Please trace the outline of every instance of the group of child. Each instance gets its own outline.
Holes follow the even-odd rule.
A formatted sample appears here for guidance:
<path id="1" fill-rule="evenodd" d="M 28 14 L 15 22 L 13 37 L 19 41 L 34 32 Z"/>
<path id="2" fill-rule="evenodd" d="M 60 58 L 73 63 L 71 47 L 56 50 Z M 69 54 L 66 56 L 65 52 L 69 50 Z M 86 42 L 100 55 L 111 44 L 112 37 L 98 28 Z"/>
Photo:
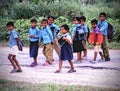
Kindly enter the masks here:
<path id="1" fill-rule="evenodd" d="M 72 60 L 73 58 L 73 52 L 76 53 L 77 53 L 77 61 L 76 59 L 75 63 L 82 63 L 82 59 L 86 59 L 87 57 L 87 45 L 86 43 L 88 39 L 88 33 L 89 31 L 87 25 L 85 24 L 86 20 L 86 17 L 84 16 L 78 17 L 74 17 L 73 20 L 74 26 L 72 30 L 71 36 L 69 34 L 69 27 L 67 24 L 63 24 L 60 29 L 55 23 L 54 25 L 54 19 L 56 19 L 52 16 L 48 16 L 48 19 L 42 19 L 41 24 L 41 29 L 37 28 L 37 21 L 35 18 L 31 19 L 30 23 L 31 27 L 29 30 L 29 34 L 28 35 L 30 42 L 30 57 L 34 57 L 33 58 L 34 61 L 29 65 L 32 67 L 36 66 L 38 64 L 37 62 L 38 50 L 41 43 L 42 41 L 43 47 L 43 53 L 46 59 L 45 64 L 44 62 L 43 66 L 47 66 L 52 64 L 54 60 L 53 55 L 53 48 L 55 48 L 57 55 L 58 53 L 59 59 L 59 66 L 58 70 L 55 71 L 55 73 L 59 73 L 62 72 L 62 64 L 63 60 L 68 60 L 69 64 L 70 64 L 71 68 L 68 72 L 69 73 L 76 72 L 76 70 L 74 68 Z M 95 19 L 91 20 L 92 30 L 96 35 L 100 32 L 102 33 L 103 37 L 103 42 L 100 46 L 100 44 L 93 44 L 95 45 L 94 50 L 94 59 L 89 62 L 94 63 L 96 63 L 97 53 L 99 53 L 101 57 L 101 58 L 99 61 L 99 62 L 110 61 L 108 46 L 107 33 L 107 29 L 108 25 L 106 19 L 106 14 L 103 12 L 102 11 L 99 15 L 100 20 L 99 22 Z M 13 22 L 8 22 L 6 25 L 8 29 L 10 32 L 10 52 L 8 56 L 8 58 L 13 66 L 13 71 L 12 69 L 11 73 L 19 72 L 22 72 L 22 70 L 16 58 L 17 53 L 18 55 L 18 51 L 20 44 L 19 37 L 17 32 L 15 30 Z M 59 30 L 62 34 L 62 37 L 60 38 L 57 37 Z M 73 51 L 71 45 L 71 44 L 73 44 Z M 82 50 L 84 55 L 82 56 L 81 57 L 82 52 Z M 59 42 L 60 46 L 58 44 Z M 70 37 L 72 36 L 72 38 Z M 102 51 L 103 49 L 103 53 Z"/>

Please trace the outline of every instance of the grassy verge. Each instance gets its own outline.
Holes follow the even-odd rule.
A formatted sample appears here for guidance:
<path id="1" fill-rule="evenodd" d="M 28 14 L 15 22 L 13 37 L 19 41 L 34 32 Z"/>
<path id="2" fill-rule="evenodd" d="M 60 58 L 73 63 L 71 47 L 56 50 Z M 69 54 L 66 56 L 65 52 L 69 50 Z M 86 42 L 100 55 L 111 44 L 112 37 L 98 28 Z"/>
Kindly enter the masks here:
<path id="1" fill-rule="evenodd" d="M 96 87 L 86 86 L 74 86 L 70 85 L 70 86 L 63 85 L 49 84 L 35 84 L 23 82 L 19 82 L 15 81 L 5 80 L 1 79 L 0 82 L 0 91 L 120 91 L 120 89 L 105 88 Z"/>

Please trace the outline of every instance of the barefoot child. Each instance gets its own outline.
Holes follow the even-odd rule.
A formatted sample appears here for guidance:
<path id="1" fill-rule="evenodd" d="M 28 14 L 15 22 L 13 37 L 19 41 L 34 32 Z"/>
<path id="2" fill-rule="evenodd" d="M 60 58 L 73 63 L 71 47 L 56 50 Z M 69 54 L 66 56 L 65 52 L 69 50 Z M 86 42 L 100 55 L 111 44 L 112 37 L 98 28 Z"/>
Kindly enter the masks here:
<path id="1" fill-rule="evenodd" d="M 20 48 L 20 42 L 18 37 L 18 33 L 15 31 L 13 22 L 8 22 L 6 25 L 8 30 L 10 31 L 10 40 L 9 38 L 10 51 L 8 57 L 8 58 L 11 63 L 13 67 L 13 71 L 12 69 L 11 73 L 19 72 L 22 72 L 22 70 L 20 66 L 18 61 L 17 61 L 16 57 L 18 53 L 18 51 Z"/>
<path id="2" fill-rule="evenodd" d="M 73 54 L 71 46 L 71 41 L 72 43 L 70 35 L 68 33 L 69 29 L 68 25 L 65 24 L 61 26 L 61 31 L 63 35 L 62 36 L 61 41 L 63 41 L 62 46 L 61 44 L 61 49 L 59 59 L 59 69 L 55 71 L 55 73 L 59 73 L 62 72 L 62 64 L 63 60 L 68 60 L 69 64 L 70 64 L 71 68 L 68 72 L 69 73 L 76 72 L 76 70 L 74 70 L 73 61 L 72 63 L 73 55 Z"/>
<path id="3" fill-rule="evenodd" d="M 97 54 L 99 53 L 101 57 L 101 60 L 104 60 L 104 58 L 101 47 L 101 44 L 97 44 L 96 42 L 98 41 L 96 41 L 98 37 L 98 34 L 101 33 L 98 27 L 97 26 L 97 21 L 97 20 L 95 19 L 91 20 L 92 30 L 92 32 L 94 32 L 96 37 L 93 38 L 97 38 L 93 40 L 95 40 L 94 47 L 94 59 L 89 62 L 92 63 L 96 63 Z"/>

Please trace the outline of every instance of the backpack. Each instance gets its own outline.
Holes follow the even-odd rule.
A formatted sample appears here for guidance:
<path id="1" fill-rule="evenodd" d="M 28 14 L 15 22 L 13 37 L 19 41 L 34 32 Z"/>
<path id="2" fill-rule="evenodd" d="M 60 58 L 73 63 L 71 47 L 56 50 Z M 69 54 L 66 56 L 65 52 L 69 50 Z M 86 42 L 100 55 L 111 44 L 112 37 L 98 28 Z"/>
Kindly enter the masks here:
<path id="1" fill-rule="evenodd" d="M 90 31 L 89 27 L 87 27 L 88 31 L 87 40 L 88 41 L 90 35 Z"/>
<path id="2" fill-rule="evenodd" d="M 108 23 L 107 36 L 110 41 L 113 37 L 114 32 L 114 28 L 112 24 Z"/>
<path id="3" fill-rule="evenodd" d="M 82 28 L 80 27 L 82 26 L 78 26 L 76 29 L 76 38 L 79 40 L 84 40 L 85 36 L 86 36 L 85 33 L 84 29 Z"/>

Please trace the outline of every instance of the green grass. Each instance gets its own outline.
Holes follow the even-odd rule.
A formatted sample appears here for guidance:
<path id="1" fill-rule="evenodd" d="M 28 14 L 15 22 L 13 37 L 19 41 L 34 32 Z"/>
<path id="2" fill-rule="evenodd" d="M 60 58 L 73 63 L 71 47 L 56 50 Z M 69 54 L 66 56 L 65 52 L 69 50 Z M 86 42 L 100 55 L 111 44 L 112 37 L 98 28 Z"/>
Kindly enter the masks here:
<path id="1" fill-rule="evenodd" d="M 0 91 L 120 91 L 120 89 L 105 88 L 96 87 L 86 86 L 79 86 L 67 85 L 63 85 L 49 84 L 35 84 L 23 82 L 19 82 L 15 81 L 5 80 L 1 79 L 0 82 Z"/>

